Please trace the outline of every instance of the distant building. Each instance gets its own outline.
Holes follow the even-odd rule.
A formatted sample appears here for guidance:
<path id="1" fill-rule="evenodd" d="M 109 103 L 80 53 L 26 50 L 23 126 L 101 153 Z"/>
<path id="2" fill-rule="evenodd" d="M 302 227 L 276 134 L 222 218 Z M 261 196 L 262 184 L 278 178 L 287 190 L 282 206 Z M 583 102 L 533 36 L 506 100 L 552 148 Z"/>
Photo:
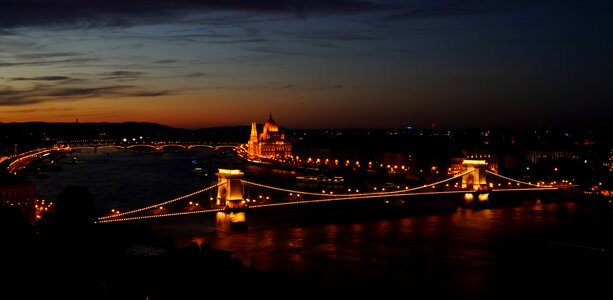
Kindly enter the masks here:
<path id="1" fill-rule="evenodd" d="M 16 180 L 9 177 L 2 177 L 0 180 L 0 205 L 11 206 L 16 206 L 20 209 L 25 219 L 34 224 L 36 217 L 37 204 L 38 200 L 36 196 L 36 186 L 34 182 Z"/>
<path id="2" fill-rule="evenodd" d="M 263 131 L 258 134 L 257 127 L 255 122 L 252 122 L 250 138 L 248 144 L 248 152 L 250 157 L 267 158 L 277 158 L 292 157 L 292 146 L 291 142 L 285 139 L 285 135 L 279 131 L 279 127 L 272 118 L 272 114 L 270 114 L 268 119 L 263 127 Z"/>
<path id="3" fill-rule="evenodd" d="M 559 150 L 544 151 L 538 150 L 530 150 L 526 152 L 526 159 L 530 161 L 533 164 L 535 164 L 541 160 L 568 160 L 577 159 L 578 155 L 574 153 L 569 151 Z"/>

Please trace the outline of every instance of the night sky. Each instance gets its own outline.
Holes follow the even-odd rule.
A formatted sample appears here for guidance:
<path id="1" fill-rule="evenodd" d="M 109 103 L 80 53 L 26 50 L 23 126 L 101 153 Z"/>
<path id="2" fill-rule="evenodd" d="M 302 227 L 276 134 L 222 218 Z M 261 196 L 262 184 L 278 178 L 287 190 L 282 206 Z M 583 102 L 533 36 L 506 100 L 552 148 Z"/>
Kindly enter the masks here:
<path id="1" fill-rule="evenodd" d="M 438 127 L 517 127 L 610 125 L 613 112 L 613 7 L 610 1 L 434 0 L 390 1 L 313 0 L 309 1 L 157 0 L 0 0 L 0 122 L 46 121 L 53 122 L 115 122 L 134 121 L 153 122 L 184 128 L 196 128 L 229 125 L 249 125 L 251 121 L 265 122 L 271 109 L 278 124 L 290 128 L 400 128 L 409 124 L 426 129 L 434 121 Z"/>

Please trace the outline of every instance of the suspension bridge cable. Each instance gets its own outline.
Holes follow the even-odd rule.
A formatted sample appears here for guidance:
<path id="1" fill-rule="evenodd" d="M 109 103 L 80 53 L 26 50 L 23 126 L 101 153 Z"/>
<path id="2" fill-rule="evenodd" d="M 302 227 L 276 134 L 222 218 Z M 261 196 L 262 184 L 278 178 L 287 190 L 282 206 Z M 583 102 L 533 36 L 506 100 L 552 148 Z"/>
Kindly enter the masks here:
<path id="1" fill-rule="evenodd" d="M 249 206 L 250 209 L 254 208 L 258 208 L 279 206 L 290 205 L 305 204 L 314 203 L 329 202 L 349 200 L 374 199 L 372 198 L 398 197 L 425 195 L 450 194 L 466 193 L 466 191 L 437 191 L 435 192 L 425 192 L 404 194 L 370 195 L 358 195 L 351 197 L 343 197 L 327 199 L 308 200 L 293 202 L 274 203 L 254 205 Z"/>
<path id="2" fill-rule="evenodd" d="M 322 196 L 331 197 L 351 197 L 356 196 L 356 193 L 350 194 L 326 194 L 294 190 L 276 187 L 253 182 L 244 180 L 240 180 L 245 184 L 263 188 L 265 188 L 284 192 L 293 193 L 307 195 Z M 392 191 L 384 192 L 379 192 L 361 193 L 358 195 L 385 195 L 402 194 L 430 187 L 450 181 L 469 174 L 476 170 L 471 170 L 443 180 L 433 183 L 409 189 Z"/>
<path id="3" fill-rule="evenodd" d="M 378 195 L 355 195 L 352 197 L 343 197 L 328 199 L 307 200 L 303 201 L 293 202 L 276 203 L 253 205 L 248 206 L 249 209 L 280 206 L 304 204 L 341 201 L 346 200 L 354 200 L 369 199 L 391 197 L 413 196 L 422 195 L 451 194 L 465 193 L 467 191 L 439 191 L 437 192 L 426 192 L 406 194 Z M 193 211 L 170 213 L 162 214 L 131 217 L 100 220 L 96 223 L 102 224 L 107 223 L 133 221 L 159 218 L 177 216 L 195 214 L 208 213 L 224 211 L 226 208 L 219 208 L 217 209 L 213 209 Z"/>
<path id="4" fill-rule="evenodd" d="M 100 220 L 96 223 L 105 224 L 103 223 L 121 222 L 139 220 L 158 218 L 176 216 L 194 214 L 208 213 L 215 212 L 223 211 L 223 208 L 217 208 L 219 209 L 214 209 L 200 210 L 181 212 L 152 215 L 138 216 L 134 217 L 118 218 Z"/>
<path id="5" fill-rule="evenodd" d="M 523 184 L 536 187 L 540 187 L 539 185 L 526 182 L 521 181 L 511 178 L 495 173 L 488 170 L 486 170 L 486 173 L 496 176 L 497 176 L 504 179 L 509 180 L 514 182 Z"/>
<path id="6" fill-rule="evenodd" d="M 116 214 L 102 217 L 98 218 L 99 221 L 104 220 L 113 218 L 113 219 L 130 214 L 140 212 L 160 206 L 166 205 L 174 202 L 182 200 L 187 198 L 207 191 L 220 185 L 225 184 L 222 182 L 218 182 L 207 187 L 202 189 L 180 197 L 176 198 L 170 200 L 145 207 L 133 210 L 126 212 Z"/>
<path id="7" fill-rule="evenodd" d="M 493 192 L 502 192 L 521 191 L 531 191 L 550 190 L 558 190 L 558 188 L 556 187 L 539 187 L 535 188 L 521 188 L 503 189 L 492 189 Z"/>
<path id="8" fill-rule="evenodd" d="M 462 193 L 466 191 L 448 191 L 438 192 L 410 193 L 418 190 L 438 185 L 458 178 L 474 172 L 474 169 L 437 182 L 409 189 L 385 192 L 377 192 L 353 194 L 331 194 L 331 195 L 293 190 L 275 187 L 252 182 L 244 180 L 240 180 L 246 184 L 264 188 L 299 194 L 322 196 L 331 197 L 337 197 L 324 199 L 282 203 L 265 204 L 250 206 L 254 208 L 261 207 L 296 204 L 324 202 L 345 200 L 368 199 L 373 198 L 406 196 L 430 194 L 439 194 Z M 219 186 L 224 182 L 219 182 L 205 188 L 183 196 L 160 203 L 122 213 L 102 217 L 98 218 L 98 223 L 102 223 L 137 220 L 182 215 L 199 213 L 214 212 L 220 211 L 224 209 L 216 209 L 196 211 L 172 213 L 133 217 L 120 218 L 120 217 L 140 212 L 179 201 Z"/>

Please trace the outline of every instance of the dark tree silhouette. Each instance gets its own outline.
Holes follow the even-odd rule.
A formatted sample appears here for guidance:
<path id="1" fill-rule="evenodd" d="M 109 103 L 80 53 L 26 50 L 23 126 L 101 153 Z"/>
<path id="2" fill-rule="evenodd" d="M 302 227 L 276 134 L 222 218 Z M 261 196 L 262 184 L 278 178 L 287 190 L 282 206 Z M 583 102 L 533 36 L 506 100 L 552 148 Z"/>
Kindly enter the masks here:
<path id="1" fill-rule="evenodd" d="M 93 196 L 89 191 L 87 187 L 81 186 L 67 186 L 58 197 L 53 211 L 52 218 L 54 225 L 62 227 L 68 226 L 77 229 L 85 229 L 82 227 L 89 227 L 94 224 L 96 217 L 96 210 Z"/>

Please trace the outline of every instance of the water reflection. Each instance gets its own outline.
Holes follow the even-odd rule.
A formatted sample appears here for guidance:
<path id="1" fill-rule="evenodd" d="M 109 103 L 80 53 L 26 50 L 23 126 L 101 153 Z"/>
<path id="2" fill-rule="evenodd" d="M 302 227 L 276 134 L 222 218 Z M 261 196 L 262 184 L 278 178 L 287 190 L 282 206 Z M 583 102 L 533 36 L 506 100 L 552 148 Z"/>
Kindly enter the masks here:
<path id="1" fill-rule="evenodd" d="M 347 224 L 303 225 L 297 228 L 280 227 L 272 231 L 278 233 L 273 236 L 269 230 L 224 234 L 222 241 L 218 233 L 207 234 L 207 241 L 214 246 L 220 246 L 232 239 L 243 246 L 234 248 L 238 257 L 256 256 L 257 261 L 267 262 L 259 267 L 282 272 L 306 282 L 316 282 L 327 286 L 400 287 L 417 290 L 442 291 L 473 297 L 490 296 L 494 297 L 503 289 L 511 289 L 516 282 L 524 283 L 535 278 L 529 271 L 538 268 L 538 274 L 560 279 L 560 273 L 551 274 L 542 268 L 558 264 L 559 257 L 568 255 L 567 249 L 551 248 L 551 237 L 573 238 L 565 232 L 565 227 L 576 222 L 577 213 L 586 213 L 571 203 L 535 204 L 529 202 L 520 207 L 476 210 L 463 209 L 447 214 L 359 222 Z M 608 229 L 597 234 L 599 245 L 611 245 L 609 222 Z M 578 266 L 574 265 L 568 270 L 562 272 L 566 281 L 578 278 L 573 274 Z M 275 245 L 267 248 L 250 246 L 246 241 L 256 240 Z M 570 257 L 591 257 L 590 251 L 573 253 Z M 597 258 L 585 260 L 592 266 L 599 264 Z M 595 229 L 588 219 L 582 218 L 585 226 Z M 270 238 L 278 239 L 271 243 Z"/>

